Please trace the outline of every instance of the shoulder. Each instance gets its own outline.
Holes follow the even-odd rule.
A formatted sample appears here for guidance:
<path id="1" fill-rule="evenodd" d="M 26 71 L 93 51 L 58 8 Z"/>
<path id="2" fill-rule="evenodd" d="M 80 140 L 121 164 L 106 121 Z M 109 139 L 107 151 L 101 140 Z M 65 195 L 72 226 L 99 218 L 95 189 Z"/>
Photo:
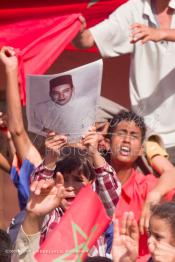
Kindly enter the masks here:
<path id="1" fill-rule="evenodd" d="M 115 18 L 115 16 L 121 13 L 122 15 L 122 12 L 124 17 L 126 14 L 130 15 L 128 14 L 133 14 L 133 13 L 137 14 L 141 14 L 143 12 L 144 0 L 130 0 L 125 3 L 119 6 L 110 16 L 110 18 Z"/>
<path id="2" fill-rule="evenodd" d="M 135 176 L 135 180 L 137 184 L 141 185 L 148 184 L 155 184 L 157 182 L 157 178 L 152 174 L 149 174 L 145 175 L 141 173 L 134 169 L 134 171 L 133 171 Z"/>

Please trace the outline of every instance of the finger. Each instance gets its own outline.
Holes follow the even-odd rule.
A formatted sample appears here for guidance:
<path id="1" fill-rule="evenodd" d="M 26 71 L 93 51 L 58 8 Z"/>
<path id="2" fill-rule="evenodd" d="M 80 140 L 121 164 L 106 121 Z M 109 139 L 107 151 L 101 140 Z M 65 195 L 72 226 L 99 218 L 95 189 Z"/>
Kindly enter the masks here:
<path id="1" fill-rule="evenodd" d="M 60 184 L 64 185 L 64 179 L 63 175 L 59 172 L 57 172 L 55 178 L 55 184 Z"/>
<path id="2" fill-rule="evenodd" d="M 139 223 L 139 230 L 142 235 L 144 234 L 144 229 L 145 221 L 145 217 L 143 216 L 141 216 Z"/>
<path id="3" fill-rule="evenodd" d="M 83 32 L 85 30 L 86 26 L 87 26 L 85 16 L 84 18 L 81 14 L 79 17 L 79 19 L 81 23 L 81 27 L 80 32 Z"/>
<path id="4" fill-rule="evenodd" d="M 41 193 L 42 187 L 44 189 L 48 188 L 48 184 L 47 181 L 43 180 L 38 181 L 38 184 L 37 184 L 34 192 L 37 196 L 38 195 Z"/>
<path id="5" fill-rule="evenodd" d="M 149 222 L 151 214 L 150 207 L 150 205 L 145 202 L 142 212 L 141 217 L 139 223 L 139 229 L 141 234 L 144 234 L 145 231 L 148 231 L 149 227 Z"/>
<path id="6" fill-rule="evenodd" d="M 149 36 L 145 37 L 142 41 L 142 44 L 144 44 L 150 40 Z"/>
<path id="7" fill-rule="evenodd" d="M 119 225 L 119 220 L 118 219 L 114 219 L 113 223 L 114 227 L 114 235 L 113 240 L 115 243 L 116 239 L 117 241 L 120 236 Z"/>
<path id="8" fill-rule="evenodd" d="M 147 244 L 148 242 L 148 248 L 151 254 L 154 253 L 154 252 L 156 248 L 156 242 L 150 238 L 149 237 Z"/>
<path id="9" fill-rule="evenodd" d="M 144 32 L 141 32 L 133 36 L 132 41 L 135 43 L 141 40 L 148 35 Z"/>
<path id="10" fill-rule="evenodd" d="M 131 226 L 132 225 L 132 221 L 134 218 L 134 213 L 132 212 L 128 212 L 128 214 L 126 220 L 126 234 L 130 236 Z"/>
<path id="11" fill-rule="evenodd" d="M 143 24 L 138 23 L 134 23 L 132 24 L 131 24 L 130 28 L 139 27 L 143 25 Z"/>
<path id="12" fill-rule="evenodd" d="M 132 222 L 130 230 L 130 235 L 133 240 L 138 241 L 139 239 L 139 228 L 136 220 L 135 217 L 132 221 Z"/>
<path id="13" fill-rule="evenodd" d="M 124 235 L 126 234 L 126 223 L 128 215 L 128 212 L 124 212 L 122 219 L 121 228 L 121 234 Z"/>
<path id="14" fill-rule="evenodd" d="M 49 131 L 47 134 L 47 137 L 51 137 L 57 134 L 53 131 Z"/>
<path id="15" fill-rule="evenodd" d="M 6 55 L 8 57 L 14 56 L 16 54 L 14 48 L 13 47 L 5 46 L 3 48 L 2 46 L 1 53 L 2 53 Z"/>
<path id="16" fill-rule="evenodd" d="M 88 139 L 86 138 L 93 137 L 96 133 L 97 135 L 97 133 L 93 131 L 90 131 L 88 132 L 84 135 L 82 137 L 83 140 Z"/>
<path id="17" fill-rule="evenodd" d="M 46 142 L 53 143 L 59 141 L 67 141 L 67 137 L 62 135 L 61 136 L 59 135 L 53 135 L 55 136 L 51 136 L 47 137 Z"/>
<path id="18" fill-rule="evenodd" d="M 33 192 L 35 191 L 38 183 L 38 181 L 34 181 L 34 183 L 33 181 L 30 187 L 30 191 Z"/>
<path id="19" fill-rule="evenodd" d="M 90 132 L 96 132 L 96 127 L 95 126 L 91 126 L 89 129 Z"/>

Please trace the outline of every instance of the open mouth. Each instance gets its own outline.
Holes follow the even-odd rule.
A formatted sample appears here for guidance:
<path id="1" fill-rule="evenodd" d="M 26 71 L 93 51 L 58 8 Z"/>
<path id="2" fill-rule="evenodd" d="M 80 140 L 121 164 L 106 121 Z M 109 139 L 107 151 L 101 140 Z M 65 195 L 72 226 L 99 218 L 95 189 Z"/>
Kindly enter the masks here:
<path id="1" fill-rule="evenodd" d="M 75 195 L 74 197 L 68 197 L 64 199 L 69 203 L 73 203 L 71 202 L 75 199 Z"/>
<path id="2" fill-rule="evenodd" d="M 120 154 L 124 156 L 129 156 L 131 151 L 131 149 L 127 146 L 121 146 L 120 149 Z"/>

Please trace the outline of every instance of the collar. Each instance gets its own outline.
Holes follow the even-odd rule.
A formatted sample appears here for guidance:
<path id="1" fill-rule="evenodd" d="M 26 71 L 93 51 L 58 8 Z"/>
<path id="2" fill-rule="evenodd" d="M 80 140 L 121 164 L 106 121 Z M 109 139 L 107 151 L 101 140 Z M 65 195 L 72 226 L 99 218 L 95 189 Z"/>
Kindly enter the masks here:
<path id="1" fill-rule="evenodd" d="M 152 23 L 156 25 L 157 23 L 156 24 L 156 19 L 151 6 L 152 4 L 151 5 L 151 0 L 145 0 L 144 3 L 143 11 L 143 15 L 147 16 L 148 18 L 151 22 Z"/>
<path id="2" fill-rule="evenodd" d="M 133 186 L 135 182 L 136 171 L 133 169 L 132 168 L 131 175 L 124 185 L 122 187 L 122 192 L 130 199 L 134 198 L 133 197 L 134 191 L 134 186 Z"/>

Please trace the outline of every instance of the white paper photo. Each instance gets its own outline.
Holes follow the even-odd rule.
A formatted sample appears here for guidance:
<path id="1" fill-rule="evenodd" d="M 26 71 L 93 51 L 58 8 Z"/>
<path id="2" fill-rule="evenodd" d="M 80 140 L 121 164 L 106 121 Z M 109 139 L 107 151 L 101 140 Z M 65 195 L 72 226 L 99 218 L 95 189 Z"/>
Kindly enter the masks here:
<path id="1" fill-rule="evenodd" d="M 102 72 L 103 64 L 101 59 L 97 61 L 63 73 L 51 75 L 31 75 L 27 76 L 27 108 L 28 130 L 37 134 L 45 136 L 48 131 L 54 131 L 59 134 L 63 134 L 68 136 L 70 142 L 78 141 L 82 135 L 86 133 L 91 126 L 95 123 L 95 119 L 98 101 L 100 95 L 102 78 Z"/>

